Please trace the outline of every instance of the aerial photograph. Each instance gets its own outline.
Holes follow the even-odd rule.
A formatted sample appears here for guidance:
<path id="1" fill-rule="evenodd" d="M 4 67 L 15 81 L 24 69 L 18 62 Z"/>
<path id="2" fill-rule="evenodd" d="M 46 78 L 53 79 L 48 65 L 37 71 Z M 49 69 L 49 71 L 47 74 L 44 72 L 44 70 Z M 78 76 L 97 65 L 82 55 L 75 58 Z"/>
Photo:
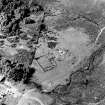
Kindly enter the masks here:
<path id="1" fill-rule="evenodd" d="M 105 105 L 105 0 L 0 0 L 0 105 Z"/>

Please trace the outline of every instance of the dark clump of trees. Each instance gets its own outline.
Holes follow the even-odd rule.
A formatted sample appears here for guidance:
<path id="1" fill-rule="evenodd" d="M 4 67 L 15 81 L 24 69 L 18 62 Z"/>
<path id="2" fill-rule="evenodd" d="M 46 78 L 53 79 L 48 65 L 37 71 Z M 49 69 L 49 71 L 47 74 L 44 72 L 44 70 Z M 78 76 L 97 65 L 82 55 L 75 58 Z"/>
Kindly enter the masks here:
<path id="1" fill-rule="evenodd" d="M 26 83 L 30 82 L 30 78 L 34 75 L 32 74 L 35 73 L 35 69 L 30 67 L 31 66 L 27 66 L 24 64 L 11 61 L 13 60 L 4 59 L 6 60 L 2 61 L 1 72 L 4 76 L 4 78 L 10 80 L 8 81 L 18 82 L 22 82 L 28 84 Z"/>
<path id="2" fill-rule="evenodd" d="M 22 82 L 26 84 L 30 81 L 30 79 L 35 71 L 35 69 L 30 67 L 25 67 L 25 65 L 23 64 L 19 64 L 17 65 L 8 72 L 7 76 L 8 80 L 10 80 L 11 82 L 11 80 L 15 82 Z"/>
<path id="3" fill-rule="evenodd" d="M 7 105 L 4 103 L 0 103 L 0 105 Z"/>
<path id="4" fill-rule="evenodd" d="M 15 81 L 15 82 L 22 81 L 23 77 L 26 75 L 26 71 L 27 72 L 25 67 L 23 66 L 25 65 L 20 64 L 19 65 L 10 70 L 7 76 L 9 77 L 7 78 Z"/>

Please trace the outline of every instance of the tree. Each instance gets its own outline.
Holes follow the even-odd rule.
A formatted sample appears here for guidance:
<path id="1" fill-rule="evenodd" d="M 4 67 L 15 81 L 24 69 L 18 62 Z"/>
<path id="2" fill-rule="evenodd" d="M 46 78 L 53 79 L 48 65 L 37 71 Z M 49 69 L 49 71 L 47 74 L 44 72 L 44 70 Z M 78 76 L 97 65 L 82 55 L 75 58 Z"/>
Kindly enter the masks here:
<path id="1" fill-rule="evenodd" d="M 31 80 L 30 79 L 35 71 L 35 69 L 30 67 L 27 67 L 23 64 L 18 64 L 8 72 L 7 76 L 8 80 L 10 80 L 11 82 L 11 80 L 15 82 L 20 82 L 27 83 Z"/>
<path id="2" fill-rule="evenodd" d="M 20 64 L 14 68 L 10 70 L 7 76 L 9 80 L 14 80 L 16 82 L 22 81 L 24 75 L 26 75 L 26 67 L 25 69 L 24 65 Z"/>

